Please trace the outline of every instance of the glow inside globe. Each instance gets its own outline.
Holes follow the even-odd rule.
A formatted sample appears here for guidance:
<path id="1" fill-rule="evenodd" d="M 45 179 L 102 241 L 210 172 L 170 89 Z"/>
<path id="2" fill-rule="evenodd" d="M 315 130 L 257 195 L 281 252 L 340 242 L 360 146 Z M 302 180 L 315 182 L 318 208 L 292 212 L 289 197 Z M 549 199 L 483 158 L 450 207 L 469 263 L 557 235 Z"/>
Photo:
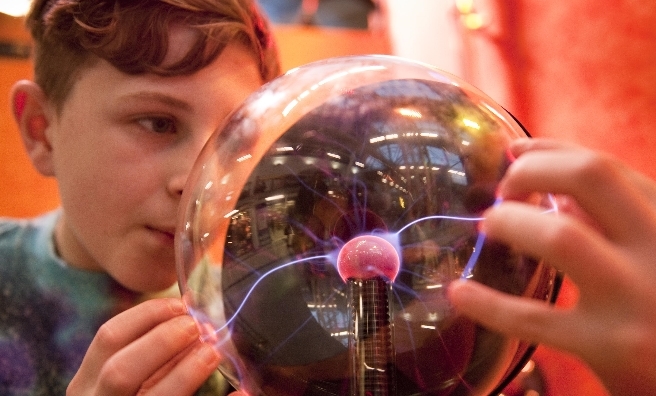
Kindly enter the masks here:
<path id="1" fill-rule="evenodd" d="M 496 203 L 495 188 L 513 159 L 506 150 L 510 141 L 526 135 L 521 126 L 498 104 L 464 81 L 426 65 L 388 56 L 354 56 L 324 60 L 290 71 L 253 94 L 208 141 L 193 170 L 184 193 L 176 245 L 179 280 L 184 299 L 206 342 L 212 343 L 224 357 L 220 370 L 232 384 L 252 395 L 461 395 L 486 394 L 500 390 L 525 363 L 532 346 L 490 331 L 455 313 L 445 295 L 447 284 L 456 279 L 469 278 L 511 294 L 548 301 L 555 299 L 559 279 L 556 272 L 537 259 L 520 256 L 504 245 L 486 239 L 477 226 L 485 209 Z M 547 196 L 534 200 L 548 212 L 555 210 Z M 337 267 L 340 256 L 346 270 Z"/>

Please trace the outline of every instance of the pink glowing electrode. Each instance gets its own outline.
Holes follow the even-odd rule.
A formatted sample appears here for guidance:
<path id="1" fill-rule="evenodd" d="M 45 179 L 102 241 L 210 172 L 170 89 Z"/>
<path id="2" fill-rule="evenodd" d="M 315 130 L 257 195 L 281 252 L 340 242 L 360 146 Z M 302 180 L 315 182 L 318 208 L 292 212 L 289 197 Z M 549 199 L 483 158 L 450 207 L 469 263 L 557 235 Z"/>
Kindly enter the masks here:
<path id="1" fill-rule="evenodd" d="M 384 277 L 391 281 L 395 279 L 399 271 L 400 263 L 398 253 L 392 244 L 386 240 L 380 237 L 372 235 L 365 235 L 354 238 L 349 241 L 341 248 L 337 258 L 337 268 L 340 275 L 343 280 L 354 279 L 364 280 L 376 277 Z"/>

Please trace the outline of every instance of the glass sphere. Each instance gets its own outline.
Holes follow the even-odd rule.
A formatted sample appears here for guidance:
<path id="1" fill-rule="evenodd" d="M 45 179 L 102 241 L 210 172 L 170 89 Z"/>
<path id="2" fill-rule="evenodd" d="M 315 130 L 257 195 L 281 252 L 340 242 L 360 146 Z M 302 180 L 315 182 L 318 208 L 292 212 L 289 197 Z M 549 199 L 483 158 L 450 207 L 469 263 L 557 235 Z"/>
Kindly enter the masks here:
<path id="1" fill-rule="evenodd" d="M 486 239 L 477 226 L 485 209 L 494 204 L 496 186 L 513 159 L 506 148 L 511 140 L 527 135 L 513 117 L 486 95 L 460 79 L 429 66 L 390 56 L 350 56 L 316 62 L 293 70 L 262 87 L 248 99 L 209 140 L 192 171 L 183 196 L 176 243 L 179 280 L 184 299 L 206 342 L 213 343 L 224 358 L 219 369 L 234 386 L 254 395 L 471 395 L 498 391 L 523 366 L 533 347 L 484 328 L 455 312 L 444 295 L 450 281 L 466 277 L 511 294 L 549 301 L 555 298 L 559 278 L 556 271 L 536 259 L 520 256 L 505 246 Z M 546 195 L 535 199 L 547 211 L 556 210 Z M 341 275 L 337 263 L 341 256 L 346 268 Z M 359 261 L 370 267 L 357 269 Z"/>

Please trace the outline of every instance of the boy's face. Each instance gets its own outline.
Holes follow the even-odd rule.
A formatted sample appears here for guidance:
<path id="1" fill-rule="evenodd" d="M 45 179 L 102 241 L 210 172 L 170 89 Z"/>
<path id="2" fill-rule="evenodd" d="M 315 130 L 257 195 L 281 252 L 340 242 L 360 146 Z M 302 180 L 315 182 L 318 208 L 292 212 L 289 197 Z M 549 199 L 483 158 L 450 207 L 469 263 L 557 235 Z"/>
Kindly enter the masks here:
<path id="1" fill-rule="evenodd" d="M 130 76 L 122 73 L 103 60 L 84 70 L 64 104 L 62 112 L 50 126 L 48 132 L 52 147 L 54 171 L 59 184 L 64 214 L 56 230 L 57 246 L 62 257 L 73 266 L 86 269 L 105 271 L 127 288 L 137 291 L 158 291 L 173 285 L 176 279 L 174 260 L 174 233 L 181 193 L 192 165 L 209 136 L 242 101 L 262 84 L 258 66 L 251 53 L 240 45 L 231 44 L 212 64 L 192 75 L 168 77 L 149 75 Z M 172 48 L 185 43 L 184 32 L 172 32 Z M 176 54 L 169 55 L 173 61 Z"/>

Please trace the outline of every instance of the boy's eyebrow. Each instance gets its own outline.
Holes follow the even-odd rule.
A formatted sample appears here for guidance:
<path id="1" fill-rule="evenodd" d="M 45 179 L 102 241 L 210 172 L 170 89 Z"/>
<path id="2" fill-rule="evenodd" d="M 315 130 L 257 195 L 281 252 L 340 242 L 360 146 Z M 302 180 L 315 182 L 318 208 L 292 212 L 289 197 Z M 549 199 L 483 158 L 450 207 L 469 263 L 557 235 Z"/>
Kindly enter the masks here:
<path id="1" fill-rule="evenodd" d="M 169 106 L 178 108 L 182 110 L 191 110 L 191 105 L 187 102 L 168 95 L 157 92 L 139 92 L 133 93 L 123 96 L 122 100 L 132 100 L 136 99 L 142 101 L 149 101 L 161 103 L 165 104 Z"/>

